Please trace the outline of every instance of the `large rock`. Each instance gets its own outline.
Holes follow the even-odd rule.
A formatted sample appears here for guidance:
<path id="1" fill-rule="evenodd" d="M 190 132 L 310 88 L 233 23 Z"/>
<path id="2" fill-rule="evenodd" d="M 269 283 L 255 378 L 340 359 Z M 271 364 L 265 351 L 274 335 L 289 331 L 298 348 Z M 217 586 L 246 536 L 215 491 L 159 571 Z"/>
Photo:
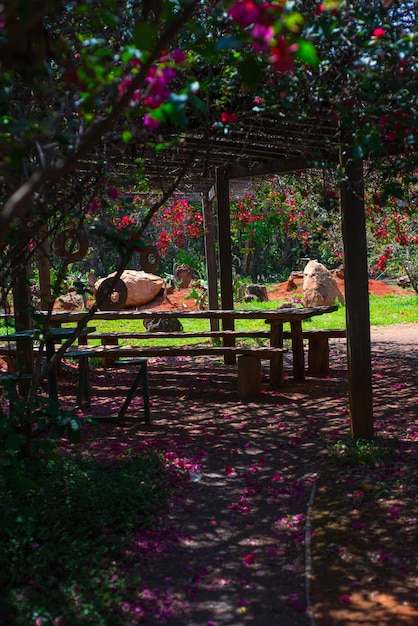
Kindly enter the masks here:
<path id="1" fill-rule="evenodd" d="M 60 309 L 68 311 L 73 311 L 79 309 L 83 307 L 83 300 L 81 296 L 77 294 L 75 287 L 70 287 L 68 293 L 63 295 L 58 298 L 58 302 Z"/>
<path id="2" fill-rule="evenodd" d="M 153 300 L 158 294 L 164 286 L 164 280 L 160 277 L 143 271 L 131 270 L 125 270 L 121 275 L 121 279 L 127 287 L 127 296 L 126 307 L 136 307 L 147 303 Z M 100 279 L 95 283 L 94 290 L 95 295 L 101 283 L 105 280 L 115 275 L 115 272 L 108 276 Z"/>
<path id="3" fill-rule="evenodd" d="M 330 271 L 322 264 L 312 259 L 306 266 L 304 270 L 304 276 L 303 287 L 305 306 L 311 307 L 318 306 L 325 306 L 334 305 L 337 299 L 342 304 L 344 304 L 344 297 Z"/>
<path id="4" fill-rule="evenodd" d="M 193 271 L 189 265 L 183 264 L 180 265 L 174 264 L 173 275 L 175 280 L 178 284 L 178 289 L 184 289 L 189 287 L 192 281 L 197 279 L 198 277 Z"/>
<path id="5" fill-rule="evenodd" d="M 178 318 L 151 318 L 149 319 L 144 319 L 143 324 L 148 331 L 153 332 L 183 332 L 183 326 Z"/>
<path id="6" fill-rule="evenodd" d="M 247 285 L 247 293 L 252 296 L 255 296 L 256 299 L 261 302 L 264 302 L 269 300 L 266 286 L 257 284 Z"/>

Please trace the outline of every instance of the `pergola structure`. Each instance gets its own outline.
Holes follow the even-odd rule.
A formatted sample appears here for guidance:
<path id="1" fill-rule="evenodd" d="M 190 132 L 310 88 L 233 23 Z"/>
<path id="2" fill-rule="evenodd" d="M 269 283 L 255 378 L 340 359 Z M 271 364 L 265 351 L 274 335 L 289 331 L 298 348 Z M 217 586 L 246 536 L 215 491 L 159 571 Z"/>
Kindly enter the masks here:
<path id="1" fill-rule="evenodd" d="M 342 233 L 344 248 L 344 260 L 349 396 L 352 436 L 369 438 L 373 436 L 373 414 L 368 273 L 362 160 L 353 158 L 349 144 L 344 137 L 344 129 L 325 111 L 319 111 L 316 115 L 295 120 L 282 114 L 275 115 L 249 111 L 230 127 L 196 122 L 181 134 L 162 132 L 159 147 L 155 147 L 159 140 L 147 143 L 139 130 L 137 139 L 121 149 L 120 144 L 114 149 L 121 135 L 108 134 L 96 148 L 96 157 L 107 160 L 109 168 L 115 173 L 123 186 L 124 176 L 129 177 L 139 160 L 143 176 L 148 179 L 150 188 L 158 189 L 168 196 L 171 191 L 201 196 L 205 223 L 205 239 L 210 309 L 218 308 L 217 285 L 218 266 L 221 292 L 221 308 L 233 309 L 233 283 L 230 216 L 230 188 L 241 181 L 326 167 L 340 167 L 343 173 L 341 187 Z M 215 255 L 215 222 L 212 208 L 216 203 L 219 259 Z M 403 151 L 403 146 L 390 147 L 384 156 Z"/>
<path id="2" fill-rule="evenodd" d="M 168 187 L 172 185 L 184 193 L 201 193 L 205 224 L 210 309 L 217 308 L 217 271 L 214 253 L 214 235 L 212 205 L 216 200 L 217 214 L 221 308 L 233 309 L 231 237 L 230 232 L 230 185 L 242 180 L 294 172 L 321 167 L 341 167 L 343 172 L 341 192 L 342 232 L 344 247 L 347 341 L 351 430 L 354 437 L 371 437 L 373 433 L 373 417 L 368 272 L 363 181 L 363 165 L 361 160 L 352 158 L 351 152 L 343 138 L 343 130 L 323 112 L 314 117 L 289 123 L 284 116 L 273 117 L 252 112 L 230 128 L 208 128 L 203 125 L 184 133 L 179 144 L 157 152 L 153 149 L 142 153 L 144 171 L 151 186 Z"/>

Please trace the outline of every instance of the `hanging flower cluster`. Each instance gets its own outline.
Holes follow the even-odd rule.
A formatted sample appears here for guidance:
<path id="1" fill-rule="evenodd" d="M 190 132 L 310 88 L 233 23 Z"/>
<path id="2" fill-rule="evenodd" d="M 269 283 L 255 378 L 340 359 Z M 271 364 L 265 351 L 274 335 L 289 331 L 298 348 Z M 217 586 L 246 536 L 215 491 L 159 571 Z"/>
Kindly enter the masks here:
<path id="1" fill-rule="evenodd" d="M 279 22 L 286 2 L 282 0 L 278 2 L 264 2 L 259 4 L 251 0 L 238 0 L 229 8 L 228 13 L 233 22 L 245 30 L 252 39 L 254 51 L 258 54 L 267 54 L 272 67 L 279 72 L 288 72 L 293 70 L 295 65 L 294 55 L 300 46 L 296 43 L 290 43 L 283 35 L 278 35 L 276 26 Z"/>
<path id="2" fill-rule="evenodd" d="M 171 92 L 169 85 L 177 76 L 177 66 L 181 65 L 186 59 L 185 53 L 181 50 L 175 50 L 169 53 L 164 53 L 157 65 L 150 68 L 146 80 L 146 87 L 143 91 L 139 89 L 134 92 L 131 102 L 131 107 L 142 105 L 149 111 L 144 114 L 143 122 L 145 127 L 151 130 L 157 129 L 161 124 L 161 117 L 153 115 L 152 111 L 155 111 L 164 105 L 169 99 Z M 123 97 L 132 84 L 133 80 L 133 75 L 123 77 L 118 87 L 119 98 Z M 134 67 L 140 63 L 136 58 L 133 62 Z"/>

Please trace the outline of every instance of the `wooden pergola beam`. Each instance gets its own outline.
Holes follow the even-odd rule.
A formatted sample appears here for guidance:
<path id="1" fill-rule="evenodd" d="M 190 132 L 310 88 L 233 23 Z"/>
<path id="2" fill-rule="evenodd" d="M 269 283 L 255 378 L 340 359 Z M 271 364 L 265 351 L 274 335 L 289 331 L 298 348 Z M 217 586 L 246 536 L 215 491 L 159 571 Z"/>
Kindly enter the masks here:
<path id="1" fill-rule="evenodd" d="M 229 178 L 232 180 L 244 178 L 248 178 L 300 171 L 303 171 L 309 168 L 308 161 L 303 157 L 288 157 L 290 158 L 273 160 L 268 162 L 255 162 L 251 165 L 239 164 L 239 163 L 229 166 L 228 171 Z"/>

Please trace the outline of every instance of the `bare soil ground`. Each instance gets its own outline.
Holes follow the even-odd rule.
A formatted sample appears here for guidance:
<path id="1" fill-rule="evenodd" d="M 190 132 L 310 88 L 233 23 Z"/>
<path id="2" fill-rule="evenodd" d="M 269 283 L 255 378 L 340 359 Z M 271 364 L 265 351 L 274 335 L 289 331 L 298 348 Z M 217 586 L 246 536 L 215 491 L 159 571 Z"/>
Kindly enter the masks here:
<path id="1" fill-rule="evenodd" d="M 292 381 L 289 359 L 284 386 L 279 391 L 268 388 L 268 369 L 264 370 L 262 396 L 245 402 L 238 398 L 235 366 L 223 366 L 215 358 L 195 359 L 179 358 L 161 362 L 149 359 L 153 425 L 149 430 L 137 422 L 101 425 L 99 430 L 87 427 L 82 446 L 87 454 L 120 454 L 121 447 L 153 446 L 182 455 L 185 475 L 166 519 L 148 535 L 142 536 L 143 558 L 140 564 L 145 589 L 158 599 L 156 606 L 129 624 L 169 624 L 181 626 L 336 626 L 413 626 L 418 624 L 417 495 L 417 452 L 418 430 L 417 355 L 418 323 L 372 329 L 374 411 L 377 445 L 350 460 L 346 349 L 343 339 L 331 342 L 331 370 L 327 379 L 310 377 L 302 384 Z M 105 373 L 97 371 L 92 381 L 98 391 L 92 413 L 103 416 L 121 405 L 121 386 L 132 380 L 132 372 Z M 152 303 L 159 308 L 192 308 L 196 303 L 178 291 L 164 301 Z M 404 290 L 371 280 L 370 293 L 396 293 Z M 286 297 L 286 285 L 279 285 L 269 297 Z M 142 416 L 141 397 L 134 398 L 133 415 Z M 158 603 L 167 611 L 156 611 Z"/>

